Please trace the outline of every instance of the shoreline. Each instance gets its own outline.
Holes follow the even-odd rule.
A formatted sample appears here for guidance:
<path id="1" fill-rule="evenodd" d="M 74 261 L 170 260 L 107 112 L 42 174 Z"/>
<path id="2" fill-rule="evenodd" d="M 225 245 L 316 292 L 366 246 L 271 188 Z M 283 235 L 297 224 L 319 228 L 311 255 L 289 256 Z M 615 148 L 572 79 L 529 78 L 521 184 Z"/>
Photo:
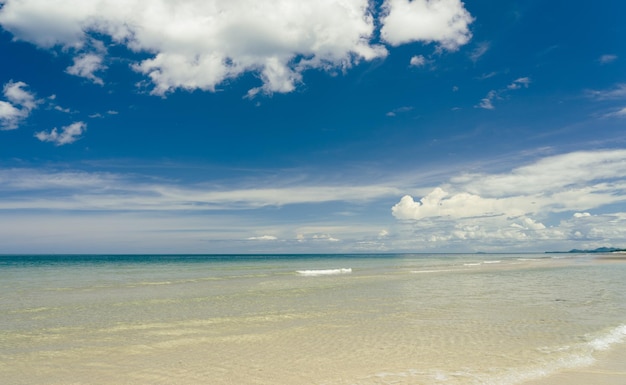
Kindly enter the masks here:
<path id="1" fill-rule="evenodd" d="M 587 385 L 591 384 L 614 385 L 622 385 L 626 384 L 626 344 L 620 344 L 610 349 L 612 350 L 597 353 L 596 360 L 592 365 L 583 367 L 566 369 L 558 372 L 553 373 L 545 377 L 521 383 L 520 385 Z"/>

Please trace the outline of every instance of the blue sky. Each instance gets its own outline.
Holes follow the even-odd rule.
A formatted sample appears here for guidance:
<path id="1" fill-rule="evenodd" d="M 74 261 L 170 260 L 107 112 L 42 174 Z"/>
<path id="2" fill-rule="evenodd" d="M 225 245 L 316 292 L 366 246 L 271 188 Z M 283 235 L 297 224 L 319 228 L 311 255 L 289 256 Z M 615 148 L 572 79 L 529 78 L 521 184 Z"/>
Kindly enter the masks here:
<path id="1" fill-rule="evenodd" d="M 580 1 L 337 0 L 147 1 L 0 0 L 0 253 L 231 253 L 539 251 L 626 245 L 626 25 L 622 19 L 626 2 L 602 0 L 592 6 Z"/>

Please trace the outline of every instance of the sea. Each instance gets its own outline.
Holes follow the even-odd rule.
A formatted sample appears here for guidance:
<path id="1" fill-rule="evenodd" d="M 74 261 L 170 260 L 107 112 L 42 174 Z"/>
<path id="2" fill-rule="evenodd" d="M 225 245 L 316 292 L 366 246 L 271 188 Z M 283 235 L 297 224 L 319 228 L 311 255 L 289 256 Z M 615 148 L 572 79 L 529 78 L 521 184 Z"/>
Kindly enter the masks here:
<path id="1" fill-rule="evenodd" d="M 607 355 L 626 346 L 626 260 L 616 254 L 537 254 L 204 255 L 0 255 L 0 380 L 1 384 L 98 385 L 213 384 L 262 385 L 479 384 L 515 385 L 543 378 L 568 370 L 588 367 Z"/>

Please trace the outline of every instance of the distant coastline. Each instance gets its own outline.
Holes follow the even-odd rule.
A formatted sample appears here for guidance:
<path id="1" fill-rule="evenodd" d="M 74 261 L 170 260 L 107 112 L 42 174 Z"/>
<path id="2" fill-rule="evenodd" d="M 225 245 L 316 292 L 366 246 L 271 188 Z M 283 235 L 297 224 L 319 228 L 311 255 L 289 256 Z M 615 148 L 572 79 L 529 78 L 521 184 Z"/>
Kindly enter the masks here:
<path id="1" fill-rule="evenodd" d="M 545 253 L 613 253 L 626 252 L 626 248 L 604 247 L 600 247 L 600 248 L 585 250 L 578 249 L 574 249 L 567 251 L 548 251 Z"/>

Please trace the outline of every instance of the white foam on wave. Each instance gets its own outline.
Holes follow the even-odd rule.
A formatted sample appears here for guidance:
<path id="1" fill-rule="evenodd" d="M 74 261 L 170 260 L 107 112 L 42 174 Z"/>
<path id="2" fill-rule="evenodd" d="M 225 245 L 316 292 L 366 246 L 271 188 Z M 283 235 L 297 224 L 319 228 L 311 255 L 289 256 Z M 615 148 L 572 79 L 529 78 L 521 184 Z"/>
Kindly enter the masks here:
<path id="1" fill-rule="evenodd" d="M 484 264 L 498 264 L 502 262 L 501 260 L 491 260 L 487 261 L 483 261 Z"/>
<path id="2" fill-rule="evenodd" d="M 455 270 L 447 269 L 437 269 L 433 270 L 415 270 L 410 272 L 416 274 L 430 273 L 449 272 L 453 271 Z"/>
<path id="3" fill-rule="evenodd" d="M 335 269 L 313 270 L 300 270 L 296 271 L 299 275 L 306 276 L 318 276 L 333 275 L 348 274 L 352 273 L 352 269 L 350 268 L 340 268 L 339 269 Z"/>
<path id="4" fill-rule="evenodd" d="M 589 342 L 588 345 L 595 350 L 604 351 L 610 349 L 612 345 L 618 344 L 623 342 L 626 338 L 626 324 L 616 327 L 606 334 L 598 337 Z"/>
<path id="5" fill-rule="evenodd" d="M 464 371 L 452 371 L 428 370 L 424 371 L 413 369 L 400 372 L 380 372 L 371 377 L 383 380 L 387 383 L 405 383 L 405 378 L 410 377 L 433 381 L 437 383 L 454 385 L 458 384 L 471 385 L 517 385 L 547 377 L 564 370 L 588 367 L 596 362 L 593 352 L 605 351 L 618 344 L 626 343 L 626 323 L 610 330 L 605 333 L 594 338 L 588 342 L 571 346 L 567 345 L 559 347 L 544 347 L 537 350 L 545 354 L 547 360 L 536 366 L 514 369 L 504 369 L 498 373 L 497 369 L 489 373 L 473 371 L 469 369 Z"/>

